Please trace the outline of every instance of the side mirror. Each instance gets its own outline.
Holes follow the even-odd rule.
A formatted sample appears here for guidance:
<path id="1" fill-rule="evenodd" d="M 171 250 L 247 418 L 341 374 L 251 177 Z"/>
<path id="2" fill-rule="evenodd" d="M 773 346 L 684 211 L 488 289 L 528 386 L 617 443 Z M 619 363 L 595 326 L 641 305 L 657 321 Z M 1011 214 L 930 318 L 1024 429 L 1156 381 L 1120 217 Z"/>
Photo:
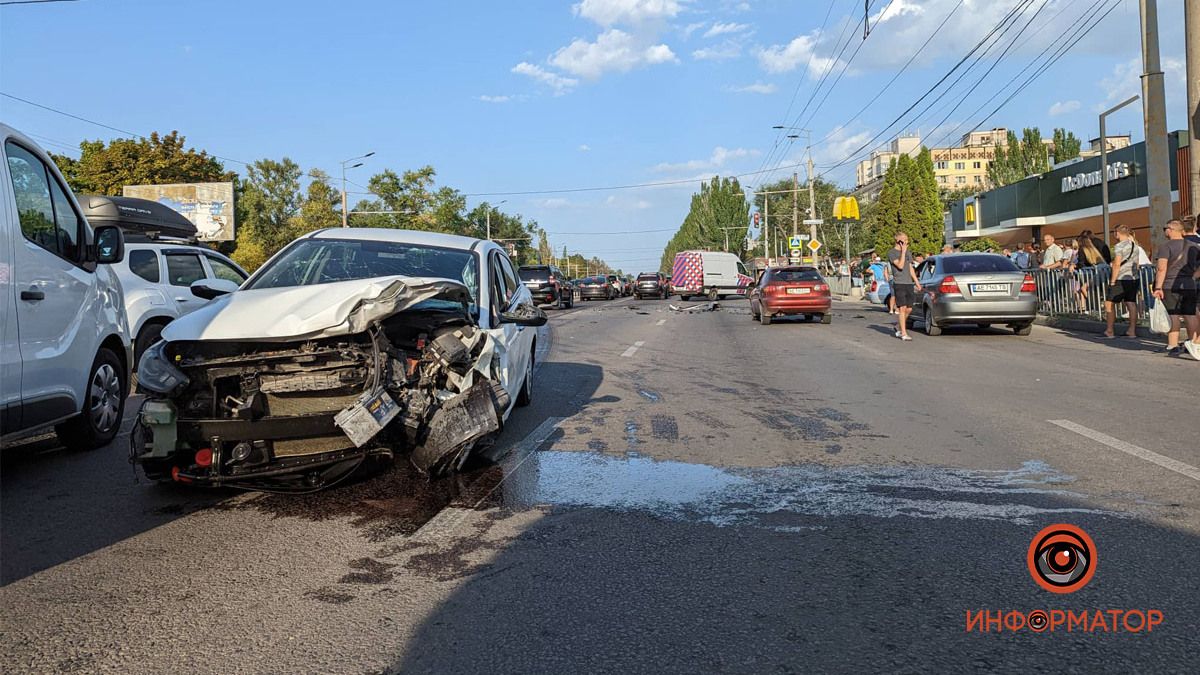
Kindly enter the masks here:
<path id="1" fill-rule="evenodd" d="M 94 250 L 90 256 L 97 264 L 115 264 L 123 261 L 125 252 L 123 233 L 119 227 L 112 225 L 103 225 L 95 228 L 93 233 L 94 241 Z"/>
<path id="2" fill-rule="evenodd" d="M 500 324 L 512 324 L 523 326 L 539 327 L 547 323 L 548 317 L 544 311 L 532 304 L 524 304 L 516 306 L 512 311 L 501 313 L 499 319 Z"/>
<path id="3" fill-rule="evenodd" d="M 197 297 L 208 300 L 237 291 L 239 285 L 233 282 L 225 279 L 212 279 L 206 278 L 196 280 L 190 284 L 190 289 L 192 294 Z"/>

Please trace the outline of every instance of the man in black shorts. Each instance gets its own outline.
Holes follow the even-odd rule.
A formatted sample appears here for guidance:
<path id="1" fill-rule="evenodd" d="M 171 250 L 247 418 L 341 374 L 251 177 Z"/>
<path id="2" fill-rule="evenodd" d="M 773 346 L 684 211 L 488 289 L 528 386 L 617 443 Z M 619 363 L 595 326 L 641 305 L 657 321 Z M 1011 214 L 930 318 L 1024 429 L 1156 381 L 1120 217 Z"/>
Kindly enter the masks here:
<path id="1" fill-rule="evenodd" d="M 1139 292 L 1138 263 L 1141 255 L 1140 248 L 1132 235 L 1131 229 L 1126 225 L 1121 225 L 1116 228 L 1117 243 L 1113 250 L 1113 256 L 1110 282 L 1106 299 L 1106 318 L 1107 326 L 1103 337 L 1110 339 L 1115 338 L 1114 329 L 1116 309 L 1120 303 L 1124 303 L 1129 321 L 1126 337 L 1136 337 L 1136 324 L 1138 316 L 1138 308 L 1137 301 Z"/>
<path id="2" fill-rule="evenodd" d="M 908 247 L 909 243 L 908 235 L 902 231 L 896 234 L 894 248 L 888 252 L 888 259 L 889 269 L 892 274 L 892 292 L 898 312 L 898 320 L 896 336 L 904 341 L 911 341 L 911 337 L 907 333 L 907 320 L 915 300 L 915 292 L 921 290 L 913 266 L 913 259 Z"/>
<path id="3" fill-rule="evenodd" d="M 1183 225 L 1179 220 L 1171 220 L 1165 228 L 1167 240 L 1155 253 L 1156 274 L 1153 294 L 1155 298 L 1164 303 L 1171 322 L 1168 338 L 1167 352 L 1169 356 L 1182 356 L 1185 348 L 1180 345 L 1180 323 L 1186 325 L 1186 337 L 1191 344 L 1186 350 L 1196 356 L 1196 346 L 1200 340 L 1200 319 L 1197 315 L 1197 281 L 1195 277 L 1200 271 L 1200 248 L 1184 238 Z"/>

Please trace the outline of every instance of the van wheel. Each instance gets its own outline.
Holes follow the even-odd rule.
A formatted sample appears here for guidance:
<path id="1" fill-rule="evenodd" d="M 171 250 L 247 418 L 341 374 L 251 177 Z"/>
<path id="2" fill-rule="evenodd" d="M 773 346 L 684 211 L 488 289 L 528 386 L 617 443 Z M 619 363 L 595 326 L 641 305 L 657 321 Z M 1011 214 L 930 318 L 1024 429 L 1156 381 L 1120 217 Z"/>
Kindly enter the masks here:
<path id="1" fill-rule="evenodd" d="M 686 302 L 690 300 L 691 296 L 681 294 L 679 297 L 681 301 Z"/>
<path id="2" fill-rule="evenodd" d="M 720 297 L 716 288 L 715 287 L 710 289 L 707 296 L 710 301 L 717 301 Z"/>
<path id="3" fill-rule="evenodd" d="M 90 369 L 81 413 L 56 427 L 56 432 L 61 442 L 70 450 L 90 450 L 107 444 L 112 441 L 120 429 L 128 386 L 125 370 L 115 353 L 107 348 L 101 348 Z"/>

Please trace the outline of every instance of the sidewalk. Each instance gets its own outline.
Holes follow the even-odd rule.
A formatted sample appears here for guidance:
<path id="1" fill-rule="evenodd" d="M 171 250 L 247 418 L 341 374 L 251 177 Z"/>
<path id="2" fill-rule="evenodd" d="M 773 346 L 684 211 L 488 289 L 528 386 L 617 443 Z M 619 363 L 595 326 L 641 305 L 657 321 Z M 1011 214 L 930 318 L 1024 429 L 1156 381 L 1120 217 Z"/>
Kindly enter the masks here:
<path id="1" fill-rule="evenodd" d="M 1035 320 L 1035 324 L 1050 327 L 1073 331 L 1100 334 L 1105 331 L 1106 322 L 1084 317 L 1072 317 L 1057 315 L 1051 316 L 1038 314 Z M 1165 342 L 1165 336 L 1153 334 L 1146 325 L 1138 325 L 1136 329 L 1137 336 L 1141 338 Z M 1116 334 L 1121 335 L 1127 328 L 1127 323 L 1118 320 L 1115 327 Z"/>

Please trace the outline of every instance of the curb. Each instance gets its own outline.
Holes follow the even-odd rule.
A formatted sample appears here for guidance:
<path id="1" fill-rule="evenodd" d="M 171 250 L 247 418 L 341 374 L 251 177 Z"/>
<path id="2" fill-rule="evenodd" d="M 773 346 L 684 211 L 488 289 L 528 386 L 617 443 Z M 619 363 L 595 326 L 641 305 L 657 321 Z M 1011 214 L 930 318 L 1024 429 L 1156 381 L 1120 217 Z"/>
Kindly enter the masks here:
<path id="1" fill-rule="evenodd" d="M 1034 324 L 1066 330 L 1098 334 L 1103 334 L 1106 328 L 1106 322 L 1088 319 L 1057 316 L 1048 316 L 1039 314 L 1035 319 Z M 1163 340 L 1165 336 L 1158 335 L 1151 332 L 1146 326 L 1138 325 L 1135 332 L 1139 338 L 1155 340 Z M 1126 327 L 1127 323 L 1119 321 L 1115 325 L 1118 331 Z"/>

